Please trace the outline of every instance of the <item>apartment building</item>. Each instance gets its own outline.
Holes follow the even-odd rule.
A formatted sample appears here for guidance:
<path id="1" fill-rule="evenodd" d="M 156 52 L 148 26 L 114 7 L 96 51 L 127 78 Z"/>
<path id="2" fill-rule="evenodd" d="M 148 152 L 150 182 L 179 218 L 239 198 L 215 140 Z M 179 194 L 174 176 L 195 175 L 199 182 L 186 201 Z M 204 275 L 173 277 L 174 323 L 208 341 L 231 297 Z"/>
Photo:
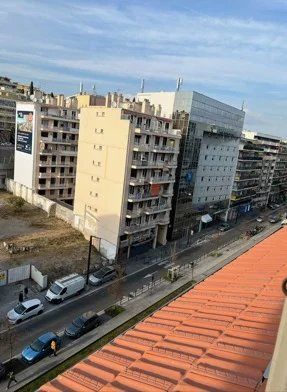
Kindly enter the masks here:
<path id="1" fill-rule="evenodd" d="M 271 189 L 269 195 L 269 203 L 281 203 L 287 201 L 287 142 L 281 140 L 280 143 L 277 155 L 277 157 L 274 169 L 274 173 L 272 178 Z"/>
<path id="2" fill-rule="evenodd" d="M 77 151 L 79 128 L 79 122 L 77 104 L 76 99 L 65 99 L 63 95 L 56 96 L 46 95 L 37 102 L 29 102 L 25 103 L 17 102 L 16 113 L 16 120 L 15 165 L 14 180 L 19 183 L 24 185 L 42 195 L 53 200 L 61 201 L 73 206 L 75 185 L 77 158 Z"/>
<path id="3" fill-rule="evenodd" d="M 171 119 L 163 118 L 159 107 L 151 106 L 148 101 L 141 103 L 124 100 L 122 96 L 115 93 L 107 95 L 106 106 L 88 107 L 82 107 L 81 114 L 77 174 L 74 209 L 74 214 L 84 221 L 83 226 L 90 229 L 89 234 L 97 237 L 101 244 L 100 249 L 110 258 L 115 258 L 119 255 L 129 257 L 133 251 L 166 243 L 167 230 L 170 218 L 171 202 L 179 149 L 180 131 L 173 129 Z"/>
<path id="4" fill-rule="evenodd" d="M 280 168 L 282 167 L 282 161 L 281 164 L 277 163 L 277 159 L 279 158 L 278 154 L 281 144 L 281 138 L 271 135 L 255 131 L 251 131 L 245 130 L 243 134 L 245 138 L 255 142 L 263 148 L 262 170 L 260 172 L 259 188 L 257 191 L 256 199 L 259 206 L 263 207 L 267 205 L 268 203 L 273 202 L 277 199 L 279 192 L 277 192 L 281 186 L 276 186 L 276 177 L 280 177 L 284 174 L 284 171 L 278 170 L 276 171 L 278 174 L 275 178 L 275 184 L 273 184 L 273 179 L 275 174 L 275 167 Z M 282 151 L 284 151 L 284 147 L 283 145 Z M 284 161 L 283 164 L 284 167 Z"/>
<path id="5" fill-rule="evenodd" d="M 16 104 L 16 100 L 22 101 L 27 100 L 26 96 L 18 91 L 16 82 L 12 82 L 10 78 L 0 76 L 0 144 L 5 143 L 14 143 L 15 135 L 15 120 Z"/>
<path id="6" fill-rule="evenodd" d="M 260 142 L 253 140 L 249 140 L 243 137 L 242 136 L 239 146 L 239 151 L 236 170 L 232 191 L 230 207 L 228 219 L 237 219 L 238 215 L 247 213 L 253 209 L 253 207 L 262 207 L 262 197 L 260 193 L 260 187 L 263 169 L 264 149 Z"/>
<path id="7" fill-rule="evenodd" d="M 191 234 L 198 231 L 215 221 L 226 220 L 236 168 L 239 143 L 245 115 L 244 111 L 213 99 L 197 92 L 175 91 L 177 92 L 141 93 L 137 94 L 137 100 L 142 101 L 148 99 L 153 105 L 161 105 L 163 115 L 169 118 L 173 118 L 174 127 L 180 129 L 182 134 L 173 201 L 173 205 L 168 235 L 169 239 L 177 239 Z"/>

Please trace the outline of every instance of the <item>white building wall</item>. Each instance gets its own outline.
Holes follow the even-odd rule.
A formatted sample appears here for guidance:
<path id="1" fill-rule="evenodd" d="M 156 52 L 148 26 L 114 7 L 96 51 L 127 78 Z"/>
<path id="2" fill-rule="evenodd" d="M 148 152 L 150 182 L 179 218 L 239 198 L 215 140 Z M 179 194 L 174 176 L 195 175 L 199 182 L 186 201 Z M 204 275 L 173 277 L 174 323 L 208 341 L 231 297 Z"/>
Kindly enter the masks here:
<path id="1" fill-rule="evenodd" d="M 198 204 L 222 201 L 230 198 L 237 162 L 239 144 L 239 140 L 221 137 L 209 137 L 205 134 L 202 141 L 198 165 L 195 182 L 195 186 L 193 196 L 193 204 Z"/>

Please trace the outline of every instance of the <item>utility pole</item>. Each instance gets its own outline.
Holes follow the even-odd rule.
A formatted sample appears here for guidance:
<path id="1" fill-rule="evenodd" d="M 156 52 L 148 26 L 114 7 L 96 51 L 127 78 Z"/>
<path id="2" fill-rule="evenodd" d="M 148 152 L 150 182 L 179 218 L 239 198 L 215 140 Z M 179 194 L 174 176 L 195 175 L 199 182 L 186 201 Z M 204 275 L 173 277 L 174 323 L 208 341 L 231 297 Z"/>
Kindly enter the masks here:
<path id="1" fill-rule="evenodd" d="M 93 238 L 98 239 L 100 241 L 101 239 L 101 238 L 91 235 L 90 237 L 89 244 L 89 248 L 87 264 L 87 270 L 86 279 L 86 283 L 88 286 L 89 278 L 90 270 L 91 256 L 92 246 L 92 242 Z M 100 243 L 99 244 L 99 251 L 100 249 Z"/>

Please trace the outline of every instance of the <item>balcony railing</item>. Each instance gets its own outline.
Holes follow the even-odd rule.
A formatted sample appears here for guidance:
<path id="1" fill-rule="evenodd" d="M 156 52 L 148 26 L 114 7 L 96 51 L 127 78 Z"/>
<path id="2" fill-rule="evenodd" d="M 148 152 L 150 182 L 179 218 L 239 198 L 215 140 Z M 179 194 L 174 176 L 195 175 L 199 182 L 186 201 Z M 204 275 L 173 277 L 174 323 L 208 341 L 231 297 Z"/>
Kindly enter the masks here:
<path id="1" fill-rule="evenodd" d="M 181 131 L 179 130 L 173 129 L 169 129 L 167 130 L 157 126 L 148 126 L 150 127 L 144 126 L 136 126 L 135 131 L 135 133 L 154 134 L 152 133 L 157 134 L 165 136 L 167 135 L 169 136 L 170 135 L 174 137 L 179 138 L 181 137 Z"/>
<path id="2" fill-rule="evenodd" d="M 137 201 L 146 200 L 160 197 L 157 195 L 153 195 L 149 192 L 145 192 L 143 193 L 129 194 L 128 199 L 130 201 Z"/>
<path id="3" fill-rule="evenodd" d="M 144 208 L 144 211 L 147 215 L 155 213 L 158 213 L 162 211 L 170 210 L 171 208 L 171 204 L 167 203 L 159 205 Z"/>
<path id="4" fill-rule="evenodd" d="M 175 181 L 175 177 L 173 176 L 153 176 L 155 177 L 150 177 L 149 181 L 151 184 L 155 183 L 153 184 L 157 184 L 164 183 L 173 182 Z"/>

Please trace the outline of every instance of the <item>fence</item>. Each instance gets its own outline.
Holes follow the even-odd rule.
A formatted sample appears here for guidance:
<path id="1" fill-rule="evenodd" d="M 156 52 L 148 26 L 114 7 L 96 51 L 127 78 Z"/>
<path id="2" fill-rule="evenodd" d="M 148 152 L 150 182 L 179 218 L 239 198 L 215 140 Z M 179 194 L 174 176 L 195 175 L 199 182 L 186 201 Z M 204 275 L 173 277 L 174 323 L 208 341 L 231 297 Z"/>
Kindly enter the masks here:
<path id="1" fill-rule="evenodd" d="M 35 266 L 28 264 L 29 265 L 25 265 L 5 270 L 0 271 L 0 286 L 3 286 L 21 281 L 26 280 L 31 278 L 33 280 L 39 285 L 41 289 L 45 289 L 47 286 L 47 275 L 43 275 Z"/>

